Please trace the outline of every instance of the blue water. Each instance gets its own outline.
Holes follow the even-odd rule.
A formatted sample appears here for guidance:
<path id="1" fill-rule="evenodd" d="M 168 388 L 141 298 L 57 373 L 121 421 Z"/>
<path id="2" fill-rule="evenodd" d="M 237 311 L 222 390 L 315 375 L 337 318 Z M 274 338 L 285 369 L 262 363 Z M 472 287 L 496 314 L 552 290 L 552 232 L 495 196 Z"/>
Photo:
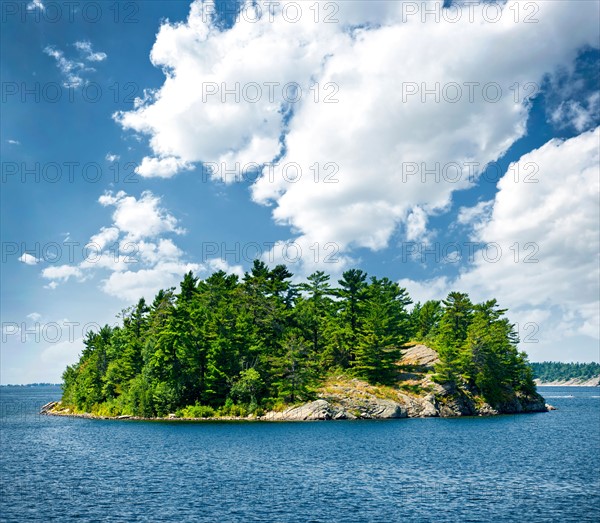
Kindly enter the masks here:
<path id="1" fill-rule="evenodd" d="M 1 449 L 0 520 L 4 522 L 29 521 L 77 521 L 304 522 L 420 522 L 435 521 L 596 522 L 600 520 L 600 390 L 592 388 L 541 388 L 542 395 L 560 410 L 548 413 L 482 418 L 292 423 L 180 423 L 91 420 L 38 416 L 39 405 L 61 397 L 58 387 L 1 387 L 0 392 Z"/>

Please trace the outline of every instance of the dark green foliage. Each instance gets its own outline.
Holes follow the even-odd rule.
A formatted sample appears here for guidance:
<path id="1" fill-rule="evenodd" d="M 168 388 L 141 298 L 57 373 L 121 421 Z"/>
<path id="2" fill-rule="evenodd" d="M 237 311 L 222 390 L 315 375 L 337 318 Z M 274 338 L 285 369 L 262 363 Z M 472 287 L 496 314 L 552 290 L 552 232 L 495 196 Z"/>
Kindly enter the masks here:
<path id="1" fill-rule="evenodd" d="M 120 327 L 106 327 L 86 337 L 80 361 L 64 370 L 63 403 L 77 410 L 112 415 L 125 414 L 150 417 L 176 413 L 183 417 L 238 416 L 261 412 L 265 408 L 312 400 L 321 380 L 334 372 L 345 372 L 374 384 L 396 384 L 397 366 L 403 344 L 412 339 L 430 341 L 440 354 L 437 380 L 459 379 L 483 392 L 488 401 L 500 402 L 512 391 L 533 391 L 532 375 L 524 356 L 517 351 L 514 330 L 494 301 L 473 305 L 466 294 L 451 293 L 444 302 L 430 301 L 406 311 L 412 301 L 405 290 L 387 278 L 368 278 L 366 273 L 355 269 L 344 272 L 338 288 L 331 288 L 328 275 L 318 271 L 298 286 L 291 283 L 292 275 L 283 264 L 272 268 L 257 260 L 243 279 L 220 271 L 201 281 L 190 272 L 184 276 L 178 292 L 173 288 L 159 291 L 149 307 L 143 299 L 122 313 Z"/>
<path id="2" fill-rule="evenodd" d="M 539 362 L 530 363 L 534 378 L 538 378 L 545 382 L 558 381 L 563 381 L 573 379 L 588 380 L 600 376 L 600 364 L 595 362 L 587 363 L 574 363 L 552 362 L 547 361 L 539 363 Z"/>
<path id="3" fill-rule="evenodd" d="M 444 311 L 439 322 L 438 331 L 434 341 L 434 347 L 438 352 L 441 361 L 437 368 L 438 375 L 441 380 L 451 381 L 455 379 L 459 372 L 460 350 L 467 338 L 467 331 L 472 319 L 473 309 L 473 305 L 467 294 L 456 292 L 451 292 L 446 300 L 442 300 Z"/>
<path id="4" fill-rule="evenodd" d="M 514 327 L 504 315 L 507 310 L 499 309 L 495 299 L 474 306 L 465 294 L 452 292 L 444 302 L 444 309 L 435 343 L 441 361 L 436 367 L 438 381 L 461 381 L 471 388 L 480 392 L 485 400 L 496 407 L 512 397 L 516 391 L 529 395 L 535 391 L 532 374 L 527 362 L 526 353 L 520 353 L 517 348 L 518 338 Z"/>
<path id="5" fill-rule="evenodd" d="M 435 335 L 439 327 L 439 324 L 443 314 L 443 310 L 441 302 L 436 300 L 429 300 L 422 305 L 418 303 L 414 306 L 411 314 L 412 336 L 415 340 L 424 341 Z"/>
<path id="6" fill-rule="evenodd" d="M 396 363 L 400 357 L 400 346 L 409 340 L 410 325 L 409 318 L 406 308 L 411 302 L 405 290 L 387 278 L 379 279 L 373 277 L 367 291 L 367 297 L 365 298 L 360 327 L 358 331 L 355 355 L 352 365 L 357 375 L 373 383 L 389 383 L 394 381 L 396 368 Z"/>
<path id="7" fill-rule="evenodd" d="M 347 334 L 347 342 L 350 348 L 356 347 L 358 340 L 364 317 L 364 303 L 368 297 L 368 283 L 366 282 L 367 274 L 360 270 L 352 269 L 343 273 L 343 278 L 338 281 L 340 287 L 335 294 L 341 299 L 339 303 L 340 307 L 340 312 L 339 319 L 342 327 L 345 327 Z M 344 360 L 335 362 L 345 368 L 350 365 L 354 359 L 354 351 L 351 350 L 346 353 Z"/>
<path id="8" fill-rule="evenodd" d="M 283 342 L 281 354 L 272 358 L 271 362 L 272 386 L 276 392 L 276 396 L 286 403 L 293 403 L 312 399 L 312 387 L 316 382 L 319 370 L 316 366 L 316 361 L 310 345 L 298 332 L 292 331 Z"/>

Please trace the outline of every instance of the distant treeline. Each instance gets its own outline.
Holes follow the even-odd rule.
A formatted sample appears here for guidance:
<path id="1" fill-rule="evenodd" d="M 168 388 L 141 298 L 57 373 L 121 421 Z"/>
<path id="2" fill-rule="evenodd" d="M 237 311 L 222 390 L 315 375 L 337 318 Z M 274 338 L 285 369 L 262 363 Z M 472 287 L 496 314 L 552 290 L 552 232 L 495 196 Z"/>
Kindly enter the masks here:
<path id="1" fill-rule="evenodd" d="M 595 362 L 589 363 L 569 363 L 544 361 L 543 362 L 529 363 L 533 371 L 534 377 L 546 382 L 553 381 L 561 381 L 573 379 L 577 379 L 588 380 L 600 376 L 600 364 Z"/>
<path id="2" fill-rule="evenodd" d="M 61 386 L 61 384 L 49 383 L 43 382 L 39 382 L 41 383 L 18 384 L 4 384 L 0 385 L 0 387 L 37 387 L 56 386 Z"/>

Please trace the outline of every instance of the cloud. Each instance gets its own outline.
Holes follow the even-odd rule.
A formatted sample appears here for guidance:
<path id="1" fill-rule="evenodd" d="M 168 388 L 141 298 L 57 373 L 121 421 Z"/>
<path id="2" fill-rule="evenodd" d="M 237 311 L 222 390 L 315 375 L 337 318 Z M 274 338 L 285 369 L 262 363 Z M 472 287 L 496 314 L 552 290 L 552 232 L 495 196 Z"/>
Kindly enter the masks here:
<path id="1" fill-rule="evenodd" d="M 11 139 L 8 139 L 7 142 L 8 143 L 12 145 L 20 145 L 20 141 Z"/>
<path id="2" fill-rule="evenodd" d="M 83 279 L 83 274 L 81 270 L 77 267 L 65 264 L 65 265 L 45 267 L 42 271 L 42 277 L 52 280 L 57 281 L 66 282 L 72 277 L 81 280 Z"/>
<path id="3" fill-rule="evenodd" d="M 143 261 L 149 264 L 156 264 L 162 262 L 173 262 L 179 260 L 183 253 L 175 244 L 171 239 L 160 238 L 157 243 L 149 242 L 140 242 L 137 244 L 138 254 Z"/>
<path id="4" fill-rule="evenodd" d="M 482 201 L 471 207 L 460 207 L 457 218 L 457 224 L 471 227 L 473 231 L 477 231 L 488 222 L 492 211 L 494 202 L 492 199 L 488 201 Z"/>
<path id="5" fill-rule="evenodd" d="M 107 192 L 99 198 L 100 205 L 106 206 L 114 206 L 115 210 L 112 216 L 115 228 L 127 234 L 126 240 L 133 241 L 155 237 L 166 232 L 171 232 L 181 235 L 184 231 L 177 226 L 177 219 L 160 206 L 160 198 L 155 196 L 149 191 L 144 191 L 139 199 L 120 191 L 116 195 L 111 192 Z"/>
<path id="6" fill-rule="evenodd" d="M 359 246 L 375 250 L 385 248 L 400 224 L 407 237 L 426 237 L 428 217 L 448 210 L 454 192 L 470 187 L 487 163 L 498 160 L 525 132 L 530 104 L 524 85 L 541 84 L 548 73 L 573 61 L 581 47 L 597 45 L 598 3 L 538 2 L 535 23 L 514 22 L 515 1 L 504 4 L 500 22 L 486 22 L 490 10 L 482 3 L 462 7 L 462 18 L 454 24 L 428 15 L 422 23 L 422 13 L 407 18 L 404 2 L 339 2 L 338 23 L 317 24 L 308 15 L 292 25 L 282 17 L 284 4 L 273 6 L 274 14 L 250 23 L 251 3 L 245 3 L 243 15 L 231 29 L 222 29 L 208 14 L 214 6 L 209 2 L 193 2 L 187 23 L 163 23 L 151 53 L 152 64 L 162 68 L 166 77 L 163 87 L 137 103 L 133 111 L 119 112 L 114 117 L 125 128 L 148 136 L 154 156 L 143 159 L 139 170 L 143 176 L 171 177 L 195 162 L 210 162 L 227 169 L 276 161 L 279 167 L 265 168 L 251 190 L 254 202 L 272 206 L 274 222 L 293 229 L 297 240 L 308 244 L 334 242 L 344 253 Z M 458 165 L 458 181 L 422 179 L 424 173 L 443 170 Z M 299 165 L 302 176 L 291 181 L 286 175 L 289 165 Z M 421 8 L 440 9 L 441 2 L 424 2 Z M 490 61 L 489 49 L 504 49 Z"/>
<path id="7" fill-rule="evenodd" d="M 105 157 L 106 161 L 111 162 L 111 163 L 116 161 L 120 160 L 120 156 L 116 154 L 108 153 L 107 153 Z"/>
<path id="8" fill-rule="evenodd" d="M 454 282 L 450 281 L 448 277 L 443 276 L 424 281 L 417 281 L 409 279 L 402 279 L 398 281 L 399 285 L 407 289 L 413 301 L 423 303 L 429 300 L 439 300 L 445 298 L 449 292 L 453 290 L 452 286 Z"/>
<path id="9" fill-rule="evenodd" d="M 42 315 L 36 312 L 34 312 L 29 314 L 28 313 L 27 318 L 28 318 L 35 322 L 37 322 L 41 319 Z"/>
<path id="10" fill-rule="evenodd" d="M 42 1 L 40 0 L 31 0 L 33 1 L 28 4 L 27 5 L 27 10 L 29 11 L 33 11 L 37 9 L 41 10 L 39 11 L 44 11 L 45 7 Z"/>
<path id="11" fill-rule="evenodd" d="M 143 177 L 150 178 L 170 178 L 182 170 L 189 170 L 193 169 L 193 166 L 175 157 L 157 158 L 145 157 L 140 165 L 135 170 L 136 173 Z"/>
<path id="12" fill-rule="evenodd" d="M 590 129 L 593 126 L 600 120 L 600 92 L 596 91 L 591 94 L 585 99 L 581 101 L 568 100 L 561 103 L 551 114 L 551 121 L 560 128 L 566 128 L 571 127 L 580 132 Z"/>
<path id="13" fill-rule="evenodd" d="M 59 50 L 52 46 L 46 46 L 44 49 L 44 53 L 56 60 L 57 66 L 61 72 L 65 77 L 64 86 L 70 88 L 76 88 L 84 84 L 85 82 L 80 73 L 86 70 L 86 66 L 81 62 L 79 62 L 65 58 L 63 51 Z"/>
<path id="14" fill-rule="evenodd" d="M 177 285 L 185 273 L 192 271 L 198 273 L 207 271 L 210 266 L 240 274 L 241 267 L 230 267 L 224 262 L 210 261 L 205 265 L 186 262 L 184 253 L 167 234 L 181 235 L 185 232 L 178 224 L 177 219 L 161 206 L 161 198 L 146 190 L 138 199 L 121 191 L 117 193 L 107 192 L 97 199 L 103 207 L 114 207 L 111 225 L 102 227 L 96 234 L 92 235 L 86 247 L 84 260 L 77 264 L 44 268 L 41 276 L 52 281 L 45 288 L 54 289 L 61 283 L 73 278 L 79 281 L 85 281 L 95 275 L 100 275 L 100 289 L 107 294 L 129 302 L 136 301 L 142 296 L 151 301 L 158 290 Z"/>
<path id="15" fill-rule="evenodd" d="M 176 285 L 185 273 L 191 270 L 197 272 L 207 270 L 203 265 L 185 262 L 185 254 L 170 238 L 162 237 L 167 234 L 181 235 L 185 232 L 178 224 L 178 220 L 161 206 L 161 198 L 148 191 L 143 192 L 138 199 L 121 191 L 117 193 L 107 192 L 97 199 L 103 207 L 113 207 L 112 223 L 91 236 L 84 250 L 84 258 L 82 262 L 46 267 L 41 272 L 41 276 L 49 282 L 43 287 L 54 291 L 60 284 L 73 280 L 83 282 L 97 275 L 101 277 L 99 286 L 105 293 L 127 301 L 136 301 L 143 296 L 150 301 L 159 289 Z M 40 261 L 26 253 L 19 260 L 30 265 Z"/>
<path id="16" fill-rule="evenodd" d="M 406 240 L 413 241 L 421 240 L 425 243 L 429 243 L 429 239 L 427 235 L 427 223 L 428 217 L 426 212 L 422 208 L 417 206 L 408 214 L 406 221 Z"/>
<path id="17" fill-rule="evenodd" d="M 32 255 L 31 255 L 27 253 L 23 253 L 18 259 L 18 260 L 27 265 L 35 265 L 41 261 L 41 260 Z"/>
<path id="18" fill-rule="evenodd" d="M 241 279 L 244 275 L 244 268 L 240 265 L 230 265 L 227 261 L 220 258 L 215 258 L 213 259 L 207 260 L 205 265 L 203 268 L 204 271 L 212 273 L 219 271 L 223 271 L 229 274 L 237 275 Z"/>
<path id="19" fill-rule="evenodd" d="M 303 235 L 292 240 L 275 242 L 272 248 L 262 254 L 261 259 L 270 266 L 281 264 L 286 265 L 294 274 L 294 281 L 298 283 L 304 281 L 304 277 L 317 271 L 323 271 L 330 275 L 332 280 L 338 279 L 346 269 L 357 265 L 359 261 L 341 252 L 340 246 L 334 242 L 314 242 Z"/>
<path id="20" fill-rule="evenodd" d="M 480 202 L 472 207 L 460 207 L 458 215 L 457 222 L 462 225 L 469 225 L 481 220 L 486 220 L 493 207 L 493 200 Z"/>
<path id="21" fill-rule="evenodd" d="M 87 79 L 83 78 L 86 73 L 95 72 L 94 68 L 90 67 L 80 60 L 71 59 L 66 57 L 64 52 L 54 46 L 49 45 L 44 48 L 44 53 L 56 60 L 57 67 L 65 77 L 63 85 L 69 88 L 77 88 L 87 83 Z M 74 44 L 85 61 L 96 62 L 105 60 L 107 57 L 106 53 L 93 53 L 90 41 L 79 41 Z"/>
<path id="22" fill-rule="evenodd" d="M 598 175 L 600 128 L 566 141 L 552 140 L 542 147 L 523 156 L 518 163 L 521 167 L 530 162 L 539 166 L 539 183 L 515 183 L 512 169 L 500 180 L 491 218 L 478 232 L 479 242 L 497 242 L 505 254 L 498 263 L 489 263 L 479 260 L 474 270 L 464 274 L 460 279 L 471 287 L 483 286 L 494 294 L 501 294 L 508 302 L 528 306 L 550 303 L 572 312 L 582 320 L 581 328 L 595 323 L 596 327 L 581 333 L 598 336 L 598 303 L 599 298 L 598 267 L 600 248 L 598 214 L 598 194 L 600 190 Z M 512 248 L 516 243 L 520 248 L 519 254 Z M 539 263 L 528 263 L 538 259 Z M 589 315 L 595 308 L 597 313 Z M 506 285 L 510 278 L 512 285 Z"/>
<path id="23" fill-rule="evenodd" d="M 89 244 L 100 251 L 104 250 L 108 245 L 114 242 L 118 239 L 120 231 L 117 227 L 102 227 L 100 232 L 90 238 Z"/>
<path id="24" fill-rule="evenodd" d="M 160 263 L 149 269 L 141 269 L 136 271 L 114 272 L 102 283 L 101 287 L 104 292 L 108 294 L 129 302 L 134 302 L 138 300 L 143 296 L 147 299 L 151 301 L 158 290 L 167 288 L 178 285 L 184 274 L 190 271 L 197 272 L 201 267 L 196 264 L 188 264 L 172 262 L 170 263 Z"/>
<path id="25" fill-rule="evenodd" d="M 417 297 L 431 296 L 426 292 L 434 289 L 437 299 L 451 290 L 467 291 L 478 301 L 495 296 L 502 306 L 510 307 L 512 319 L 526 318 L 533 315 L 540 321 L 539 330 L 547 344 L 527 349 L 541 351 L 550 344 L 561 344 L 562 358 L 570 349 L 565 340 L 576 335 L 588 340 L 600 338 L 600 285 L 598 267 L 600 260 L 600 226 L 598 212 L 598 195 L 600 188 L 598 174 L 600 127 L 565 141 L 553 139 L 542 147 L 523 156 L 502 178 L 488 218 L 475 231 L 475 240 L 490 247 L 487 253 L 480 251 L 472 264 L 456 279 L 440 278 L 422 283 L 404 279 L 400 283 Z M 539 169 L 538 183 L 515 182 L 514 172 L 530 163 L 536 164 Z M 597 340 L 594 345 L 597 356 Z"/>
<path id="26" fill-rule="evenodd" d="M 75 41 L 74 45 L 84 56 L 86 60 L 94 62 L 98 62 L 103 61 L 107 58 L 107 54 L 103 52 L 93 52 L 91 41 Z"/>
<path id="27" fill-rule="evenodd" d="M 239 265 L 230 265 L 227 261 L 217 258 L 208 260 L 203 264 L 182 262 L 183 253 L 169 240 L 161 240 L 158 245 L 154 245 L 152 249 L 141 255 L 151 268 L 132 271 L 114 272 L 102 282 L 101 289 L 108 294 L 129 302 L 137 301 L 142 295 L 150 302 L 159 290 L 178 286 L 183 277 L 187 272 L 191 271 L 199 275 L 206 276 L 221 270 L 229 274 L 233 274 L 242 278 L 245 270 Z"/>

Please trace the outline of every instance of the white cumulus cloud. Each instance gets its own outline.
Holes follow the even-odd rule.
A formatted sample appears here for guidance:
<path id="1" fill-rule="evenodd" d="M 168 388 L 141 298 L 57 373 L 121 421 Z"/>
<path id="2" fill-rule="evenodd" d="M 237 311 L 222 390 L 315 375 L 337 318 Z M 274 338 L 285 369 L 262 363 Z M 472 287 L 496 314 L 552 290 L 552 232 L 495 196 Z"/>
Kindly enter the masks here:
<path id="1" fill-rule="evenodd" d="M 600 337 L 600 277 L 598 269 L 600 262 L 600 218 L 598 212 L 598 198 L 600 183 L 598 175 L 600 127 L 568 140 L 552 140 L 542 147 L 523 156 L 516 166 L 512 166 L 499 182 L 497 192 L 489 218 L 475 229 L 474 239 L 490 248 L 486 255 L 481 251 L 472 264 L 456 279 L 441 278 L 422 282 L 403 280 L 399 282 L 418 298 L 432 298 L 428 291 L 435 289 L 435 297 L 442 297 L 451 290 L 468 291 L 476 301 L 496 297 L 502 306 L 510 307 L 512 320 L 521 322 L 530 317 L 539 322 L 539 335 L 546 343 L 527 347 L 528 351 L 541 351 L 546 347 L 555 345 L 554 357 L 567 356 L 577 342 L 586 347 L 589 357 L 597 358 L 597 341 Z M 515 180 L 514 172 L 530 163 L 536 164 L 539 169 L 538 183 L 525 183 Z M 578 335 L 583 341 L 565 341 Z M 544 359 L 544 353 L 537 352 L 538 358 Z"/>
<path id="2" fill-rule="evenodd" d="M 128 195 L 121 191 L 115 194 L 109 191 L 99 198 L 100 204 L 107 207 L 112 206 L 115 210 L 112 216 L 115 228 L 127 234 L 127 240 L 135 241 L 147 238 L 151 238 L 163 233 L 170 232 L 180 234 L 184 231 L 177 226 L 177 219 L 160 206 L 160 198 L 147 191 L 143 192 L 140 198 Z"/>
<path id="3" fill-rule="evenodd" d="M 306 10 L 295 24 L 282 16 L 288 3 L 272 4 L 271 14 L 248 1 L 233 28 L 223 30 L 211 20 L 212 2 L 193 1 L 187 23 L 163 23 L 151 53 L 152 64 L 162 68 L 167 78 L 161 88 L 137 103 L 133 110 L 114 114 L 122 127 L 148 136 L 154 156 L 143 159 L 138 171 L 145 176 L 169 177 L 197 162 L 216 164 L 221 171 L 277 161 L 278 167 L 266 167 L 251 189 L 256 203 L 272 205 L 274 222 L 292 228 L 298 242 L 306 244 L 334 242 L 343 253 L 357 247 L 382 250 L 401 223 L 406 237 L 426 239 L 428 218 L 450 208 L 453 192 L 470 187 L 487 163 L 496 161 L 524 134 L 530 106 L 530 85 L 540 85 L 548 73 L 571 64 L 581 47 L 597 46 L 599 5 L 595 2 L 537 2 L 534 24 L 515 19 L 516 0 L 494 6 L 495 22 L 490 22 L 490 8 L 483 3 L 454 2 L 452 17 L 422 16 L 425 9 L 441 12 L 442 2 L 417 2 L 418 14 L 409 17 L 405 2 L 338 2 L 337 23 L 316 23 Z M 290 180 L 288 166 L 300 167 L 300 175 Z M 459 21 L 450 22 L 458 10 L 463 11 Z M 490 60 L 490 50 L 503 49 Z"/>
<path id="4" fill-rule="evenodd" d="M 18 259 L 18 260 L 27 265 L 35 265 L 41 261 L 41 260 L 32 255 L 28 253 L 23 253 Z"/>
<path id="5" fill-rule="evenodd" d="M 65 264 L 64 265 L 54 266 L 47 267 L 42 270 L 42 276 L 47 279 L 58 281 L 66 282 L 72 277 L 78 279 L 82 279 L 83 275 L 82 271 L 77 267 Z"/>
<path id="6" fill-rule="evenodd" d="M 143 177 L 150 178 L 169 178 L 183 170 L 188 170 L 193 169 L 191 165 L 178 159 L 173 157 L 161 158 L 157 158 L 145 157 L 135 171 L 138 174 Z"/>
<path id="7" fill-rule="evenodd" d="M 185 273 L 191 271 L 197 274 L 206 275 L 218 270 L 242 276 L 244 271 L 240 265 L 231 266 L 223 259 L 210 259 L 201 264 L 187 261 L 185 252 L 177 246 L 174 240 L 166 235 L 179 235 L 185 232 L 179 225 L 177 219 L 162 205 L 161 198 L 148 191 L 143 192 L 138 199 L 122 191 L 117 193 L 107 192 L 100 196 L 99 203 L 105 207 L 114 207 L 111 225 L 102 227 L 91 237 L 85 248 L 85 258 L 77 264 L 46 267 L 42 272 L 42 276 L 50 281 L 45 287 L 51 290 L 73 278 L 79 281 L 89 280 L 96 275 L 100 276 L 99 288 L 105 293 L 130 303 L 144 297 L 150 302 L 158 290 L 178 285 Z"/>
<path id="8" fill-rule="evenodd" d="M 130 302 L 134 302 L 138 300 L 143 296 L 150 302 L 158 290 L 177 286 L 184 274 L 190 271 L 197 272 L 201 267 L 196 264 L 188 264 L 176 262 L 166 262 L 157 264 L 151 268 L 132 271 L 114 272 L 103 282 L 101 287 L 104 292 L 108 294 Z"/>

